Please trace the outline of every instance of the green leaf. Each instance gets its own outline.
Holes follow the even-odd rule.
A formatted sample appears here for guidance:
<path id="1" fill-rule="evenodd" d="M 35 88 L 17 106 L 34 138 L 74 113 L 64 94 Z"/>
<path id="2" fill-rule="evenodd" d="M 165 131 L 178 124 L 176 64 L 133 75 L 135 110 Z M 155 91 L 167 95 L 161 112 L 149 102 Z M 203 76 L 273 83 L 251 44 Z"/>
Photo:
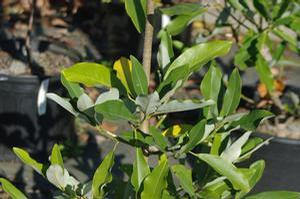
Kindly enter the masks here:
<path id="1" fill-rule="evenodd" d="M 289 44 L 292 50 L 297 51 L 298 47 L 297 44 L 297 40 L 296 36 L 294 36 L 291 34 L 289 34 L 289 31 L 284 31 L 279 28 L 274 28 L 273 31 L 273 33 L 285 41 Z"/>
<path id="2" fill-rule="evenodd" d="M 180 33 L 193 21 L 206 10 L 201 4 L 191 3 L 182 3 L 184 4 L 180 4 L 167 8 L 160 9 L 162 13 L 171 16 L 177 15 L 166 27 L 167 32 L 172 35 L 176 35 Z"/>
<path id="3" fill-rule="evenodd" d="M 143 199 L 147 199 L 162 198 L 163 191 L 167 186 L 167 178 L 169 170 L 169 167 L 167 157 L 164 155 L 162 155 L 158 166 L 154 168 L 152 172 L 146 177 L 143 183 L 144 187 L 144 188 L 141 194 L 141 198 Z"/>
<path id="4" fill-rule="evenodd" d="M 128 132 L 124 132 L 119 135 L 120 139 L 121 139 L 131 145 L 136 147 L 140 147 L 145 146 L 152 145 L 154 144 L 154 140 L 153 140 L 152 136 L 150 136 L 139 131 L 135 132 L 131 131 L 126 131 Z"/>
<path id="5" fill-rule="evenodd" d="M 244 70 L 248 67 L 256 66 L 255 65 L 256 57 L 259 52 L 256 45 L 257 45 L 258 39 L 258 34 L 256 34 L 252 31 L 249 31 L 245 36 L 242 42 L 242 44 L 240 48 L 236 54 L 235 55 L 234 60 L 234 64 L 239 67 L 240 70 Z"/>
<path id="6" fill-rule="evenodd" d="M 67 189 L 65 188 L 70 186 L 72 189 L 76 189 L 78 187 L 79 183 L 76 179 L 69 175 L 68 171 L 59 165 L 57 164 L 52 164 L 47 170 L 46 174 L 47 180 L 61 190 L 64 191 Z"/>
<path id="7" fill-rule="evenodd" d="M 147 116 L 155 112 L 156 110 L 160 105 L 161 104 L 159 100 L 159 96 L 157 92 L 156 91 L 146 96 L 138 96 L 135 101 L 136 105 L 139 106 L 139 107 L 143 113 Z"/>
<path id="8" fill-rule="evenodd" d="M 267 4 L 265 0 L 253 0 L 253 4 L 258 13 L 262 16 L 267 20 L 271 19 L 270 18 L 268 11 L 269 9 L 268 2 Z"/>
<path id="9" fill-rule="evenodd" d="M 84 111 L 85 111 L 90 108 L 94 106 L 94 103 L 92 99 L 85 93 L 84 93 L 78 98 L 77 103 L 77 107 L 79 110 L 83 112 Z"/>
<path id="10" fill-rule="evenodd" d="M 122 120 L 135 122 L 137 119 L 130 111 L 126 106 L 123 101 L 119 100 L 109 100 L 95 106 L 95 111 L 103 115 L 105 119 L 112 120 Z"/>
<path id="11" fill-rule="evenodd" d="M 50 159 L 51 164 L 54 165 L 56 164 L 62 166 L 60 167 L 64 168 L 63 160 L 60 150 L 59 145 L 55 144 L 52 149 L 52 151 Z"/>
<path id="12" fill-rule="evenodd" d="M 146 20 L 146 1 L 144 0 L 125 0 L 125 8 L 127 13 L 131 19 L 135 27 L 140 34 L 143 30 L 144 31 Z"/>
<path id="13" fill-rule="evenodd" d="M 215 104 L 216 103 L 212 100 L 208 100 L 203 102 L 195 102 L 191 100 L 177 101 L 179 100 L 174 100 L 162 105 L 159 107 L 158 108 L 154 114 L 156 115 L 170 113 L 175 112 L 179 112 L 193 110 L 198 109 Z"/>
<path id="14" fill-rule="evenodd" d="M 119 97 L 119 93 L 118 89 L 114 88 L 112 88 L 108 91 L 104 92 L 99 95 L 95 103 L 96 104 L 100 104 L 110 100 L 118 100 L 120 96 Z"/>
<path id="15" fill-rule="evenodd" d="M 48 98 L 54 101 L 59 105 L 72 114 L 72 115 L 77 116 L 80 114 L 74 109 L 72 105 L 69 101 L 69 99 L 66 99 L 61 97 L 54 93 L 48 93 L 46 94 L 47 98 Z"/>
<path id="16" fill-rule="evenodd" d="M 231 189 L 227 183 L 225 181 L 226 177 L 222 176 L 223 177 L 219 177 L 208 183 L 203 187 L 203 191 L 199 194 L 203 197 L 201 198 L 228 198 L 232 197 L 232 195 L 229 191 Z M 227 193 L 229 192 L 229 194 Z"/>
<path id="17" fill-rule="evenodd" d="M 3 178 L 0 178 L 0 183 L 1 181 L 2 186 L 1 186 L 4 191 L 13 199 L 27 199 L 27 197 L 18 189 L 11 183 L 7 180 Z"/>
<path id="18" fill-rule="evenodd" d="M 150 170 L 147 161 L 146 161 L 142 151 L 141 148 L 136 148 L 136 159 L 133 164 L 133 172 L 131 178 L 131 183 L 133 186 L 136 192 L 137 193 L 138 193 L 141 185 L 146 176 L 150 173 Z"/>
<path id="19" fill-rule="evenodd" d="M 225 133 L 217 133 L 214 135 L 213 142 L 211 147 L 210 154 L 215 155 L 219 155 L 219 153 L 222 143 L 225 139 L 226 138 L 227 138 L 230 133 L 231 132 L 227 132 Z"/>
<path id="20" fill-rule="evenodd" d="M 104 186 L 112 181 L 112 176 L 111 171 L 112 167 L 114 164 L 114 155 L 115 147 L 112 151 L 107 154 L 100 165 L 95 172 L 93 177 L 92 184 L 92 190 L 93 198 L 103 198 L 104 194 Z"/>
<path id="21" fill-rule="evenodd" d="M 190 74 L 188 65 L 186 65 L 176 68 L 169 73 L 168 77 L 163 80 L 158 87 L 157 90 L 159 92 L 160 96 L 163 96 L 162 100 L 163 102 L 168 100 L 175 92 L 178 88 L 182 86 L 184 82 L 188 77 Z"/>
<path id="22" fill-rule="evenodd" d="M 234 69 L 229 79 L 227 89 L 224 96 L 222 108 L 220 114 L 222 116 L 226 116 L 234 112 L 238 106 L 240 101 L 241 91 L 241 81 L 239 73 L 237 69 Z"/>
<path id="23" fill-rule="evenodd" d="M 256 67 L 255 67 L 259 77 L 260 81 L 265 84 L 269 92 L 272 93 L 274 89 L 274 79 L 271 71 L 266 60 L 264 59 L 262 55 L 258 54 L 257 58 Z"/>
<path id="24" fill-rule="evenodd" d="M 159 34 L 159 35 L 161 42 L 159 46 L 159 51 L 157 57 L 157 58 L 159 64 L 162 69 L 166 68 L 166 66 L 170 63 L 174 56 L 173 48 L 172 43 L 172 39 L 168 32 L 164 30 L 161 30 Z"/>
<path id="25" fill-rule="evenodd" d="M 29 153 L 22 149 L 15 147 L 13 147 L 13 150 L 14 152 L 22 162 L 29 166 L 31 166 L 35 171 L 44 176 L 43 168 L 44 166 L 43 164 L 38 162 L 30 157 Z"/>
<path id="26" fill-rule="evenodd" d="M 194 155 L 208 164 L 217 172 L 221 175 L 225 176 L 232 183 L 233 187 L 237 190 L 241 190 L 247 192 L 250 190 L 250 186 L 246 178 L 242 172 L 231 163 L 221 157 L 216 155 L 204 154 L 194 154 Z"/>
<path id="27" fill-rule="evenodd" d="M 249 131 L 245 133 L 239 138 L 231 145 L 222 152 L 221 157 L 229 161 L 230 162 L 234 162 L 238 159 L 241 154 L 242 150 L 242 148 L 247 141 L 248 141 L 250 135 L 253 132 Z"/>
<path id="28" fill-rule="evenodd" d="M 249 180 L 249 183 L 251 187 L 254 187 L 256 184 L 261 178 L 263 174 L 265 167 L 265 162 L 264 160 L 261 160 L 257 161 L 252 164 L 251 165 L 249 169 L 252 170 L 253 170 L 253 174 Z"/>
<path id="29" fill-rule="evenodd" d="M 198 11 L 199 9 L 203 9 L 203 6 L 201 4 L 197 3 L 182 3 L 166 8 L 160 8 L 160 11 L 164 14 L 169 15 L 167 16 L 182 15 L 189 15 L 194 12 Z"/>
<path id="30" fill-rule="evenodd" d="M 82 93 L 83 95 L 83 90 L 78 83 L 69 82 L 65 77 L 63 73 L 61 73 L 61 81 L 63 85 L 67 90 L 71 98 L 79 98 L 79 95 L 80 97 Z"/>
<path id="31" fill-rule="evenodd" d="M 270 140 L 272 140 L 272 138 L 270 138 L 266 140 L 257 144 L 258 143 L 254 143 L 255 145 L 253 148 L 251 145 L 251 147 L 248 151 L 243 153 L 236 162 L 241 162 L 251 157 L 252 154 L 263 146 L 269 144 Z"/>
<path id="32" fill-rule="evenodd" d="M 268 192 L 264 192 L 250 196 L 249 196 L 244 199 L 299 199 L 300 195 L 300 193 L 298 192 L 281 191 L 272 191 Z"/>
<path id="33" fill-rule="evenodd" d="M 212 64 L 209 69 L 207 73 L 205 75 L 200 85 L 201 93 L 204 97 L 205 100 L 209 100 L 210 99 L 216 102 L 218 101 L 219 92 L 221 87 L 222 75 L 222 73 L 220 69 L 213 64 Z M 218 108 L 216 104 L 204 109 L 204 113 L 207 119 L 218 116 Z"/>
<path id="34" fill-rule="evenodd" d="M 207 125 L 206 122 L 208 122 L 204 119 L 199 122 L 192 128 L 188 134 L 189 138 L 188 142 L 181 148 L 180 153 L 180 154 L 185 153 L 191 150 L 200 143 L 205 140 L 212 131 L 214 129 L 214 125 Z"/>
<path id="35" fill-rule="evenodd" d="M 72 82 L 81 83 L 88 86 L 103 85 L 103 86 L 112 87 L 114 84 L 115 79 L 114 79 L 112 71 L 107 67 L 100 64 L 95 63 L 81 62 L 83 63 L 78 63 L 69 68 L 64 69 L 62 72 L 63 76 L 67 79 L 65 80 Z"/>
<path id="36" fill-rule="evenodd" d="M 263 139 L 262 138 L 254 137 L 252 138 L 250 138 L 247 142 L 242 148 L 242 152 L 240 153 L 244 154 L 248 152 L 254 148 L 258 145 L 262 143 L 263 141 Z"/>
<path id="37" fill-rule="evenodd" d="M 196 191 L 193 185 L 192 174 L 192 173 L 191 169 L 187 169 L 185 166 L 178 164 L 177 165 L 173 165 L 171 168 L 172 171 L 176 176 L 179 180 L 181 186 L 192 198 L 195 194 L 195 190 Z"/>
<path id="38" fill-rule="evenodd" d="M 164 79 L 168 79 L 167 78 L 170 74 L 170 72 L 176 68 L 181 67 L 184 65 L 188 65 L 190 70 L 188 71 L 193 72 L 199 69 L 205 64 L 211 60 L 219 56 L 222 56 L 228 53 L 231 47 L 232 43 L 233 42 L 227 41 L 210 41 L 212 42 L 202 43 L 190 48 L 183 52 L 180 56 L 175 59 L 169 67 L 165 75 Z"/>
<path id="39" fill-rule="evenodd" d="M 114 63 L 113 68 L 116 72 L 117 79 L 118 78 L 121 82 L 123 86 L 124 86 L 128 93 L 129 93 L 134 96 L 135 96 L 134 81 L 133 83 L 132 72 L 132 62 L 128 59 L 124 57 L 122 57 Z"/>
<path id="40" fill-rule="evenodd" d="M 148 93 L 148 84 L 147 77 L 144 71 L 143 67 L 140 63 L 134 56 L 130 56 L 130 59 L 132 63 L 132 75 L 133 85 L 136 95 L 147 95 Z"/>
<path id="41" fill-rule="evenodd" d="M 231 123 L 231 126 L 241 126 L 239 127 L 245 130 L 250 131 L 251 131 L 255 130 L 262 121 L 274 116 L 271 112 L 264 110 L 254 110 L 252 111 L 246 115 L 245 115 L 238 120 Z"/>
<path id="42" fill-rule="evenodd" d="M 162 133 L 163 132 L 161 132 L 157 129 L 155 127 L 151 126 L 149 129 L 150 134 L 151 134 L 154 139 L 155 143 L 157 144 L 161 151 L 165 152 L 166 149 L 168 145 L 166 140 Z"/>
<path id="43" fill-rule="evenodd" d="M 292 1 L 283 0 L 285 1 L 279 1 L 279 2 L 277 1 L 272 10 L 272 19 L 275 20 L 276 20 L 282 16 L 288 8 L 291 2 Z"/>

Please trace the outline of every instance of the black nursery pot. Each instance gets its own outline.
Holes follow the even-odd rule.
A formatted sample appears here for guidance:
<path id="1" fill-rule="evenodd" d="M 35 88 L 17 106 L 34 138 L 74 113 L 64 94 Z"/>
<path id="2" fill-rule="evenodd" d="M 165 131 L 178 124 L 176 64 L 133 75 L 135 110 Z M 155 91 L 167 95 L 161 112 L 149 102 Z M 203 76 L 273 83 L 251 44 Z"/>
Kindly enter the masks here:
<path id="1" fill-rule="evenodd" d="M 250 160 L 251 162 L 262 159 L 266 161 L 266 166 L 261 180 L 257 184 L 252 192 L 258 192 L 275 190 L 279 190 L 300 191 L 300 140 L 294 140 L 285 138 L 273 137 L 269 145 L 263 147 L 257 151 L 253 154 Z M 269 138 L 273 136 L 265 134 L 260 133 L 256 133 L 255 136 L 263 138 L 264 140 Z"/>
<path id="2" fill-rule="evenodd" d="M 15 146 L 27 149 L 35 158 L 42 159 L 47 159 L 49 151 L 54 143 L 61 143 L 67 139 L 71 138 L 74 139 L 74 119 L 70 114 L 54 102 L 47 99 L 47 109 L 45 114 L 41 116 L 38 115 L 37 101 L 38 93 L 40 87 L 41 81 L 37 76 L 22 76 L 18 77 L 14 76 L 0 75 L 0 160 L 13 160 L 16 158 L 10 149 Z M 48 92 L 52 92 L 60 95 L 64 95 L 66 94 L 58 76 L 56 77 L 50 77 Z"/>

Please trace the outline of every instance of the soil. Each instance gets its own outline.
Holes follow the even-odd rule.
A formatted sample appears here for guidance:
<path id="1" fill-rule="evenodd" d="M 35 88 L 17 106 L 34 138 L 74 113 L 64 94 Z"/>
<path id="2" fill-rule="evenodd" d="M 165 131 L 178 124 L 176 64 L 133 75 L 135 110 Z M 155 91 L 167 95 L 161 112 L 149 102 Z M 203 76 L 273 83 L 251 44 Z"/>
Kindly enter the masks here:
<path id="1" fill-rule="evenodd" d="M 300 119 L 295 119 L 297 120 L 287 120 L 287 121 L 283 123 L 271 124 L 269 122 L 265 122 L 261 124 L 257 130 L 259 132 L 265 133 L 279 137 L 293 139 L 300 140 Z"/>
<path id="2" fill-rule="evenodd" d="M 100 62 L 119 58 L 119 56 L 128 56 L 131 54 L 137 54 L 139 43 L 139 37 L 126 14 L 123 4 L 104 4 L 96 0 L 92 0 L 84 3 L 80 0 L 76 0 L 73 4 L 63 1 L 37 0 L 36 14 L 34 16 L 34 21 L 30 39 L 31 57 L 31 68 L 38 69 L 37 71 L 30 71 L 25 43 L 28 30 L 28 24 L 31 8 L 27 1 L 14 0 L 10 1 L 5 0 L 0 2 L 3 13 L 0 17 L 0 74 L 21 75 L 39 74 L 46 75 L 57 75 L 62 68 L 70 66 L 76 62 L 85 61 Z"/>

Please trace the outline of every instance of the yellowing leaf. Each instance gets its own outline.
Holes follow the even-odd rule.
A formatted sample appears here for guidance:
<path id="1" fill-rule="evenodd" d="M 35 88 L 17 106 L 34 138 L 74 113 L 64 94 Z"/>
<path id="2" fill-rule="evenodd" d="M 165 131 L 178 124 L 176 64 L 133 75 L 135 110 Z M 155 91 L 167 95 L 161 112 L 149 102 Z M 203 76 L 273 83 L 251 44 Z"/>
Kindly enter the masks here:
<path id="1" fill-rule="evenodd" d="M 167 129 L 162 133 L 164 136 L 168 136 L 175 137 L 175 138 L 183 134 L 189 130 L 189 128 L 190 130 L 192 126 L 190 125 L 180 125 L 176 124 L 178 125 L 173 125 L 173 126 Z"/>
<path id="2" fill-rule="evenodd" d="M 132 78 L 132 64 L 130 60 L 124 57 L 121 57 L 120 59 L 115 62 L 113 68 L 117 73 L 117 77 L 122 83 L 125 87 L 128 93 L 133 94 L 134 94 L 134 88 Z"/>

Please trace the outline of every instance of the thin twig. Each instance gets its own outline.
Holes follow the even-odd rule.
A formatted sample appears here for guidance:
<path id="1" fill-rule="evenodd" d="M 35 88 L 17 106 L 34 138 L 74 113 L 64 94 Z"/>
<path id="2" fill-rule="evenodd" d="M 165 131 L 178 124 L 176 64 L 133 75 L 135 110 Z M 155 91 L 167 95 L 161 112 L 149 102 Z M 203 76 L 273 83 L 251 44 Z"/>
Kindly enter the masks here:
<path id="1" fill-rule="evenodd" d="M 28 27 L 27 34 L 25 40 L 25 46 L 26 50 L 27 58 L 28 65 L 31 71 L 32 74 L 33 72 L 32 58 L 31 45 L 31 36 L 33 25 L 34 18 L 36 5 L 36 0 L 32 0 L 31 10 L 29 19 L 28 23 Z"/>
<path id="2" fill-rule="evenodd" d="M 150 80 L 151 64 L 152 50 L 153 32 L 153 27 L 151 23 L 151 18 L 153 17 L 154 11 L 154 5 L 152 0 L 147 0 L 147 16 L 145 28 L 144 44 L 143 51 L 143 66 L 147 77 L 148 83 L 149 85 Z"/>

